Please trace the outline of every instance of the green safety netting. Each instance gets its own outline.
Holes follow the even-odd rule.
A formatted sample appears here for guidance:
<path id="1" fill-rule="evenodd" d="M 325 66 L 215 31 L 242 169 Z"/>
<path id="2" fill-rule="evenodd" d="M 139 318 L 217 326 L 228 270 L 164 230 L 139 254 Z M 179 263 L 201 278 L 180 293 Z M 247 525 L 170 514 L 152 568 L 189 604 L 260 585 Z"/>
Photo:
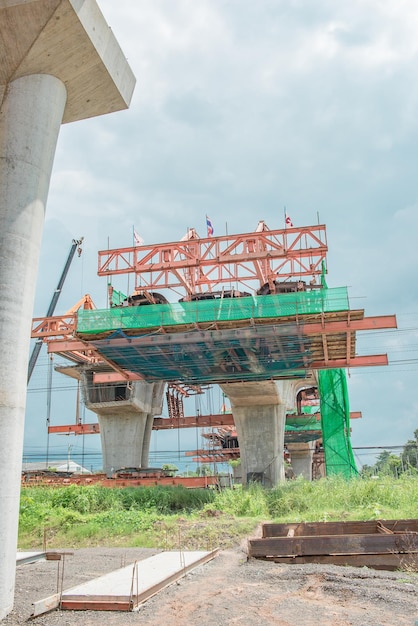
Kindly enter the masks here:
<path id="1" fill-rule="evenodd" d="M 123 302 L 127 299 L 127 295 L 122 292 L 112 288 L 111 293 L 111 302 L 112 306 L 122 306 Z M 111 287 L 110 283 L 108 286 Z"/>
<path id="2" fill-rule="evenodd" d="M 327 475 L 341 475 L 348 478 L 358 475 L 351 445 L 350 432 L 350 415 L 347 385 L 345 371 L 341 369 L 332 369 L 319 371 L 319 380 L 320 406 L 324 450 Z"/>
<path id="3" fill-rule="evenodd" d="M 78 311 L 77 332 L 84 334 L 94 334 L 117 330 L 140 329 L 148 329 L 209 322 L 218 322 L 251 319 L 273 318 L 349 310 L 347 287 L 320 289 L 312 291 L 237 298 L 225 298 L 133 307 L 123 306 L 102 310 L 82 310 Z"/>

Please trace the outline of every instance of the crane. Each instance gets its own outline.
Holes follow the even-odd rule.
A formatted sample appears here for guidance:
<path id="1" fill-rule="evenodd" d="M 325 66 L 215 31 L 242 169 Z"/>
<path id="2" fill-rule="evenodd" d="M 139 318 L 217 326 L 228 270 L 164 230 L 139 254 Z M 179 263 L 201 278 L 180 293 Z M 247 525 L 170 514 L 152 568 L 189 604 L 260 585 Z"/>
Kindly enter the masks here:
<path id="1" fill-rule="evenodd" d="M 64 283 L 76 250 L 77 250 L 79 257 L 82 252 L 82 244 L 84 237 L 79 238 L 81 239 L 73 239 L 71 247 L 63 270 L 57 286 L 55 290 L 47 312 L 46 317 L 51 317 L 55 310 L 56 305 L 60 296 Z M 27 383 L 29 383 L 34 368 L 38 358 L 43 342 L 42 338 L 38 338 L 35 344 L 29 360 Z"/>

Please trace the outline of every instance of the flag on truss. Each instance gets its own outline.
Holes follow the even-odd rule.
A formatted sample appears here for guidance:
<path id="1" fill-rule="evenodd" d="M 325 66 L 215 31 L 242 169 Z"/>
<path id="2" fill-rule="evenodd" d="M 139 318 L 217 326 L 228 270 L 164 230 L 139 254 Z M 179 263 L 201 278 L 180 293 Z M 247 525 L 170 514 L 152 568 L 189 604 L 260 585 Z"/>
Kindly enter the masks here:
<path id="1" fill-rule="evenodd" d="M 134 229 L 133 233 L 134 245 L 136 246 L 140 246 L 144 244 L 144 242 L 143 238 L 139 235 L 135 229 Z"/>
<path id="2" fill-rule="evenodd" d="M 207 234 L 208 237 L 212 237 L 214 233 L 214 229 L 211 221 L 209 217 L 206 215 Z"/>
<path id="3" fill-rule="evenodd" d="M 292 221 L 290 217 L 286 212 L 285 215 L 285 224 L 286 228 L 289 227 L 293 227 L 293 225 Z"/>

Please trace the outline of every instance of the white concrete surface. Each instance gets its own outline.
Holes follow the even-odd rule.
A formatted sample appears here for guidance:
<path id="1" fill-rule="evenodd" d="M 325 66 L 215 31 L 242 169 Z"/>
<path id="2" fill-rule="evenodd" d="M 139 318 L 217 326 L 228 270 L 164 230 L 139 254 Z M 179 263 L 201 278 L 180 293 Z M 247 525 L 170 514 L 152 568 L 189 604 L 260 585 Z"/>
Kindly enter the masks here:
<path id="1" fill-rule="evenodd" d="M 63 123 L 79 120 L 128 108 L 135 84 L 135 79 L 119 45 L 103 16 L 95 0 L 38 0 L 29 2 L 16 0 L 0 0 L 0 45 L 8 54 L 1 55 L 0 74 L 0 101 L 8 83 L 22 76 L 40 73 L 48 73 L 60 79 L 66 86 L 68 97 L 63 117 Z"/>
<path id="2" fill-rule="evenodd" d="M 7 479 L 0 481 L 0 498 L 2 513 L 0 517 L 0 618 L 4 617 L 13 607 L 15 559 L 16 555 L 21 465 L 26 395 L 26 384 L 32 313 L 46 202 L 55 148 L 66 100 L 66 88 L 60 80 L 49 75 L 34 75 L 18 79 L 10 84 L 0 111 L 0 290 L 3 295 L 0 301 L 0 437 L 2 448 L 0 459 L 0 473 Z"/>
<path id="3" fill-rule="evenodd" d="M 0 287 L 2 295 L 0 306 L 0 437 L 2 444 L 0 470 L 7 479 L 0 482 L 0 619 L 6 616 L 13 606 L 21 466 L 29 341 L 40 246 L 50 178 L 60 124 L 106 113 L 128 107 L 135 82 L 133 75 L 115 39 L 98 8 L 95 0 L 0 0 Z"/>
<path id="4" fill-rule="evenodd" d="M 169 584 L 180 578 L 193 568 L 214 558 L 217 554 L 217 550 L 210 552 L 202 551 L 180 552 L 176 551 L 168 552 L 163 552 L 100 577 L 64 591 L 62 595 L 62 608 L 77 608 L 77 602 L 82 610 L 84 608 L 87 601 L 91 607 L 99 610 L 106 604 L 118 603 L 120 605 L 132 603 L 132 608 L 136 608 L 141 603 Z"/>

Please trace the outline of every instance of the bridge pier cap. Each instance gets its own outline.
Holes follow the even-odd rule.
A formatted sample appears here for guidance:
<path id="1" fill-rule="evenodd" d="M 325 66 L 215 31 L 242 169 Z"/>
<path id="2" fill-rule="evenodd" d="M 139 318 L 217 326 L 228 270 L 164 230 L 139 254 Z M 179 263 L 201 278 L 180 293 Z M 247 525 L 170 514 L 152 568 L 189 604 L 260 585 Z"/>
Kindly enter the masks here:
<path id="1" fill-rule="evenodd" d="M 20 285 L 18 302 L 4 299 L 0 304 L 0 438 L 4 452 L 0 467 L 7 480 L 0 482 L 0 501 L 3 505 L 0 520 L 0 621 L 13 609 L 21 467 L 29 344 L 35 285 L 43 227 L 44 215 L 57 139 L 61 123 L 79 120 L 128 108 L 135 84 L 135 79 L 113 35 L 94 0 L 0 0 L 0 290 L 8 294 L 11 284 Z"/>
<path id="2" fill-rule="evenodd" d="M 67 91 L 67 100 L 62 122 L 66 123 L 101 115 L 128 108 L 135 85 L 135 78 L 114 35 L 105 20 L 95 0 L 0 0 L 0 48 L 1 54 L 0 75 L 0 103 L 5 96 L 7 84 L 18 78 L 33 74 L 51 74 L 63 82 Z"/>

